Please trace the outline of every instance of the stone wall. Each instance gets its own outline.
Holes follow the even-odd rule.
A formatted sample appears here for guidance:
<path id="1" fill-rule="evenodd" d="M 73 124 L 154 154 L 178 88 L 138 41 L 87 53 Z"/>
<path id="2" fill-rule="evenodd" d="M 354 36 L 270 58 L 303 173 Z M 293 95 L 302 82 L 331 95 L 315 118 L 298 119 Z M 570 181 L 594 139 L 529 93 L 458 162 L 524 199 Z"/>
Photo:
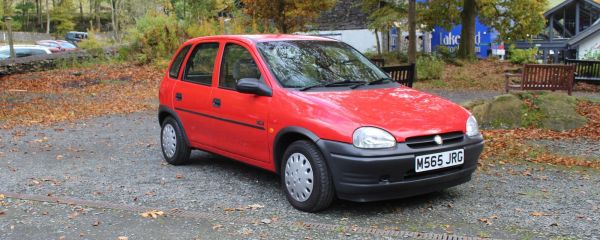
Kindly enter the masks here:
<path id="1" fill-rule="evenodd" d="M 98 55 L 93 55 L 85 51 L 79 51 L 65 52 L 46 55 L 40 55 L 20 58 L 16 58 L 14 64 L 9 60 L 0 60 L 0 77 L 13 74 L 50 70 L 55 68 L 64 62 L 81 61 L 86 61 L 95 58 L 101 57 L 108 58 L 116 56 L 116 50 L 113 48 L 105 48 L 103 52 Z"/>

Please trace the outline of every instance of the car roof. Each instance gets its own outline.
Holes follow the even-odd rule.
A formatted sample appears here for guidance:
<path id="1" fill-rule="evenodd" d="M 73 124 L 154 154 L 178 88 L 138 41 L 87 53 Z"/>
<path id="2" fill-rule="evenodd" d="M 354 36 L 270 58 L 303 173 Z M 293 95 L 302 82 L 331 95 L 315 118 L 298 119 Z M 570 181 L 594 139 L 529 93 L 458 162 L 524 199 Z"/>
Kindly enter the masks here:
<path id="1" fill-rule="evenodd" d="M 222 40 L 235 40 L 252 43 L 260 42 L 279 41 L 292 41 L 296 40 L 313 41 L 317 40 L 322 41 L 338 41 L 334 39 L 316 36 L 304 35 L 282 34 L 257 34 L 253 35 L 220 35 L 200 37 L 188 40 L 186 43 L 194 43 L 199 41 Z"/>

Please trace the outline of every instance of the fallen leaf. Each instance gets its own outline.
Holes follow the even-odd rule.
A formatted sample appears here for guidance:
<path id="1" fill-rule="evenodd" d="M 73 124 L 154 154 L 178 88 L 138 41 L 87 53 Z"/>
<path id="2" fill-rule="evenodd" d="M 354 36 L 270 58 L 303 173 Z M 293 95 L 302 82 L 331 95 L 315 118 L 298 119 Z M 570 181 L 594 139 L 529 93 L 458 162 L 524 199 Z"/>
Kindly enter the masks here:
<path id="1" fill-rule="evenodd" d="M 487 225 L 492 225 L 491 219 L 490 221 L 488 218 L 480 218 L 479 221 L 485 223 Z"/>
<path id="2" fill-rule="evenodd" d="M 4 211 L 0 211 L 0 216 L 5 215 L 5 212 Z"/>
<path id="3" fill-rule="evenodd" d="M 265 224 L 269 224 L 273 221 L 270 219 L 263 219 L 262 218 L 261 223 Z"/>
<path id="4" fill-rule="evenodd" d="M 5 199 L 5 195 L 4 194 L 0 194 L 0 200 L 1 200 Z"/>
<path id="5" fill-rule="evenodd" d="M 185 177 L 181 174 L 177 174 L 176 177 L 176 179 L 182 179 Z"/>
<path id="6" fill-rule="evenodd" d="M 155 219 L 159 217 L 159 216 L 163 216 L 165 215 L 163 211 L 156 210 L 152 210 L 139 214 L 143 217 L 148 218 L 153 218 Z"/>
<path id="7" fill-rule="evenodd" d="M 534 212 L 530 213 L 530 215 L 535 217 L 544 216 L 550 216 L 550 214 L 541 212 Z"/>
<path id="8" fill-rule="evenodd" d="M 246 207 L 252 210 L 256 210 L 259 209 L 264 208 L 264 205 L 256 204 L 252 204 L 250 205 L 249 205 Z"/>
<path id="9" fill-rule="evenodd" d="M 224 225 L 218 224 L 214 224 L 212 227 L 213 230 L 218 230 L 224 227 L 222 226 Z"/>
<path id="10" fill-rule="evenodd" d="M 124 236 L 120 236 L 116 239 L 119 240 L 128 240 L 128 237 Z"/>
<path id="11" fill-rule="evenodd" d="M 56 158 L 56 160 L 61 160 L 65 157 L 62 155 L 57 155 Z"/>
<path id="12" fill-rule="evenodd" d="M 100 221 L 94 221 L 96 222 L 92 223 L 92 226 L 99 226 L 100 225 Z"/>

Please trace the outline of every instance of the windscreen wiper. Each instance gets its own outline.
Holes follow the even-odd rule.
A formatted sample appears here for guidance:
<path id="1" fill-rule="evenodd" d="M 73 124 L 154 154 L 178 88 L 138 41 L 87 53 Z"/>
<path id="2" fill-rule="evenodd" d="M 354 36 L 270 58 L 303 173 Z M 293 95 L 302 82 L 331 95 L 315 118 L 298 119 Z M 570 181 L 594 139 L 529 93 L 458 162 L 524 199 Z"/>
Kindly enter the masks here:
<path id="1" fill-rule="evenodd" d="M 393 82 L 394 80 L 388 77 L 386 77 L 370 82 L 365 82 L 361 84 L 358 84 L 350 87 L 353 89 L 357 88 L 361 86 L 370 85 L 383 84 L 381 83 L 391 82 L 389 81 Z"/>
<path id="2" fill-rule="evenodd" d="M 340 85 L 347 85 L 351 84 L 354 85 L 354 84 L 358 85 L 367 84 L 367 81 L 359 80 L 361 81 L 349 80 L 343 80 L 345 81 L 340 81 L 328 83 L 321 83 L 308 86 L 304 87 L 299 89 L 299 91 L 304 91 L 308 90 L 312 88 L 319 87 L 332 87 Z"/>

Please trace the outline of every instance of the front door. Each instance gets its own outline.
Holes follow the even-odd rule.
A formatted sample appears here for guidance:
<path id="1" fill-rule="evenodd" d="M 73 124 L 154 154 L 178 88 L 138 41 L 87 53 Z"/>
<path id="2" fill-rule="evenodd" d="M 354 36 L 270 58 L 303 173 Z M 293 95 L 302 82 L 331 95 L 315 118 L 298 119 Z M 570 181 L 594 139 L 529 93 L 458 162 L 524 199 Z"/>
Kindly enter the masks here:
<path id="1" fill-rule="evenodd" d="M 215 61 L 219 48 L 219 43 L 200 43 L 195 46 L 187 60 L 182 77 L 181 81 L 177 81 L 173 93 L 175 109 L 181 120 L 187 135 L 190 141 L 193 146 L 212 145 L 213 142 L 208 133 L 207 129 L 211 128 L 212 123 L 209 118 L 205 117 L 211 110 L 210 101 L 210 97 L 212 89 L 212 84 L 214 75 Z"/>
<path id="2" fill-rule="evenodd" d="M 215 137 L 220 144 L 219 148 L 223 150 L 255 161 L 266 162 L 270 160 L 270 153 L 267 138 L 267 127 L 266 125 L 271 97 L 258 96 L 251 94 L 245 94 L 237 92 L 235 88 L 237 81 L 243 78 L 255 78 L 264 81 L 263 75 L 256 63 L 256 57 L 244 46 L 234 43 L 227 43 L 224 48 L 220 67 L 219 86 L 213 90 L 211 97 L 211 106 L 213 113 L 222 123 L 214 129 L 216 132 Z"/>

